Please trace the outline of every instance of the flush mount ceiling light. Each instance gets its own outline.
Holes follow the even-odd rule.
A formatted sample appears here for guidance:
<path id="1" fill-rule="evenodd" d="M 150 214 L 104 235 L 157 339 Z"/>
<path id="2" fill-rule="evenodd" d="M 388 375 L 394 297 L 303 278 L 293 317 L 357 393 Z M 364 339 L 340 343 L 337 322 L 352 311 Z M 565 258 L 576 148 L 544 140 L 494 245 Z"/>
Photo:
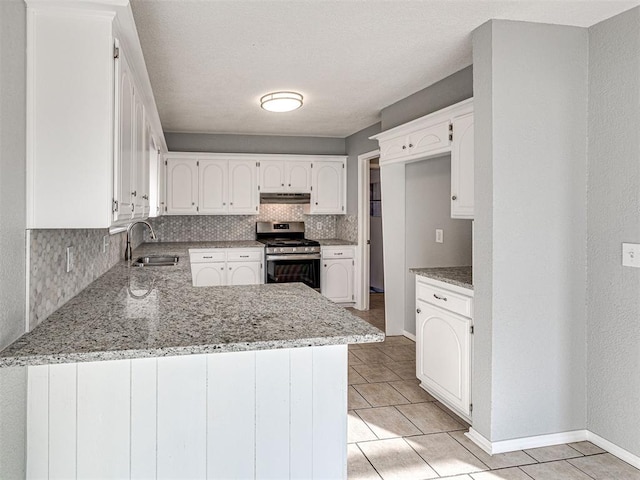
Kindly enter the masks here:
<path id="1" fill-rule="evenodd" d="M 261 107 L 265 110 L 273 112 L 287 112 L 295 110 L 301 107 L 303 103 L 303 97 L 301 94 L 294 92 L 283 91 L 281 92 L 274 92 L 265 95 L 260 99 Z"/>

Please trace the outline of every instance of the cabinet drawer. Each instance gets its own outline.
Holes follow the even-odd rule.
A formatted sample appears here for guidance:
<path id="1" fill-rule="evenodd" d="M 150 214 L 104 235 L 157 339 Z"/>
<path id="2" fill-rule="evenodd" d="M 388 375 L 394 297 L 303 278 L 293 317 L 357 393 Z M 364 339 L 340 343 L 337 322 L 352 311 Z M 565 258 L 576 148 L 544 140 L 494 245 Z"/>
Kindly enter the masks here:
<path id="1" fill-rule="evenodd" d="M 354 247 L 340 247 L 336 248 L 322 248 L 322 259 L 329 259 L 334 258 L 338 259 L 343 258 L 349 258 L 349 259 L 354 257 Z"/>
<path id="2" fill-rule="evenodd" d="M 223 250 L 218 251 L 204 250 L 189 250 L 190 260 L 191 263 L 203 263 L 224 262 L 226 258 L 226 252 Z"/>
<path id="3" fill-rule="evenodd" d="M 227 254 L 227 261 L 233 262 L 234 261 L 259 261 L 263 260 L 264 253 L 261 251 L 254 251 L 248 250 L 246 251 L 229 251 Z"/>
<path id="4" fill-rule="evenodd" d="M 427 285 L 428 284 L 418 283 L 416 290 L 417 299 L 422 300 L 436 306 L 459 314 L 471 318 L 472 314 L 472 299 L 452 292 Z"/>

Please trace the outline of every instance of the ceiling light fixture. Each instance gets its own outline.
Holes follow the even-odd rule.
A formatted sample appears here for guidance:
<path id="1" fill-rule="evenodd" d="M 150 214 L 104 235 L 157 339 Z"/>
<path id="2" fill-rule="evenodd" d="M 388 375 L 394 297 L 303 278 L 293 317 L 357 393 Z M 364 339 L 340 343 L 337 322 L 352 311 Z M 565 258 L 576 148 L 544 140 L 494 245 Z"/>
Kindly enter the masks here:
<path id="1" fill-rule="evenodd" d="M 303 97 L 300 93 L 285 91 L 275 92 L 264 95 L 260 100 L 261 107 L 265 110 L 273 112 L 287 112 L 295 110 L 301 107 L 303 103 Z"/>

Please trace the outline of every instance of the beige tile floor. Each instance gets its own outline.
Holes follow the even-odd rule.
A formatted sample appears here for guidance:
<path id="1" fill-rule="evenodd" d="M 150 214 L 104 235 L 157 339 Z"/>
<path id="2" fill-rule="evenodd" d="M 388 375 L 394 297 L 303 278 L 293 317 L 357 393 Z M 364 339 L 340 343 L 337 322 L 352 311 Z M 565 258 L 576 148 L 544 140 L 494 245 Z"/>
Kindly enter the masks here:
<path id="1" fill-rule="evenodd" d="M 404 337 L 388 337 L 383 344 L 353 345 L 349 346 L 348 449 L 348 479 L 353 480 L 412 480 L 440 478 L 457 480 L 640 480 L 640 471 L 589 442 L 582 442 L 507 453 L 489 456 L 463 435 L 469 427 L 422 389 L 415 377 L 415 343 Z M 384 294 L 372 294 L 369 312 L 351 311 L 379 328 L 384 329 Z"/>

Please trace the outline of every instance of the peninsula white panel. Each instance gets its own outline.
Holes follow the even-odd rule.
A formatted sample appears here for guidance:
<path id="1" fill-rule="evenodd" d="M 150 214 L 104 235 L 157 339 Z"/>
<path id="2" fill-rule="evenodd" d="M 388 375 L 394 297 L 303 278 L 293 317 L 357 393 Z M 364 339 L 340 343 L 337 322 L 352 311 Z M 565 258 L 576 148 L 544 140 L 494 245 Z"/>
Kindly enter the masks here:
<path id="1" fill-rule="evenodd" d="M 49 365 L 28 367 L 27 394 L 27 399 L 40 399 L 36 402 L 28 400 L 27 409 L 27 459 L 26 472 L 27 478 L 48 478 L 48 432 L 49 418 L 48 414 L 49 406 Z"/>
<path id="2" fill-rule="evenodd" d="M 156 425 L 157 411 L 156 405 L 157 391 L 157 359 L 152 358 L 148 359 L 135 359 L 131 361 L 131 475 L 131 479 L 139 479 L 156 478 L 156 439 L 157 429 Z"/>
<path id="3" fill-rule="evenodd" d="M 347 424 L 347 345 L 318 347 L 313 350 L 313 363 L 312 367 L 313 387 L 313 478 L 323 479 L 328 478 L 335 479 L 346 478 Z"/>
<path id="4" fill-rule="evenodd" d="M 123 479 L 129 477 L 130 456 L 130 375 L 131 361 L 127 360 L 114 361 L 79 363 L 77 369 L 77 478 Z"/>
<path id="5" fill-rule="evenodd" d="M 157 420 L 157 478 L 201 479 L 206 477 L 206 438 L 207 414 L 206 410 L 207 382 L 207 360 L 205 355 L 187 355 L 183 356 L 159 358 L 157 362 L 158 373 Z"/>
<path id="6" fill-rule="evenodd" d="M 208 376 L 207 429 L 208 440 L 207 447 L 208 479 L 232 478 L 254 478 L 255 472 L 255 390 L 256 352 L 237 352 L 208 355 L 207 363 Z"/>
<path id="7" fill-rule="evenodd" d="M 77 410 L 76 406 L 77 392 L 76 386 L 77 374 L 77 364 L 61 364 L 49 366 L 49 474 L 48 478 L 51 480 L 55 479 L 66 480 L 70 478 L 76 478 L 76 419 Z"/>
<path id="8" fill-rule="evenodd" d="M 289 461 L 290 433 L 289 429 L 290 411 L 290 380 L 289 357 L 290 350 L 286 349 L 263 351 L 257 353 L 256 372 L 256 478 L 289 478 Z"/>
<path id="9" fill-rule="evenodd" d="M 313 436 L 312 432 L 313 424 L 313 379 L 312 375 L 313 355 L 313 347 L 290 349 L 290 445 L 290 479 L 306 479 L 313 478 Z"/>

